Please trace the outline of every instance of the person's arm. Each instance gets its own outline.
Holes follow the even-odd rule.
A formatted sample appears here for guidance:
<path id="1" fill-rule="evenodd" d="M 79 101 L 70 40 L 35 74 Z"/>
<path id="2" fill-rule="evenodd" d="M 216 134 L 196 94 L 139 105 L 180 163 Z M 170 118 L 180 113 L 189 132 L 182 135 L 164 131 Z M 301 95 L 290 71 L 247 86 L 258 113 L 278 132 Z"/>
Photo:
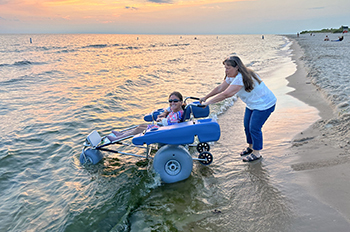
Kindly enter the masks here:
<path id="1" fill-rule="evenodd" d="M 234 96 L 243 86 L 237 85 L 230 85 L 225 91 L 219 94 L 213 98 L 201 104 L 206 105 L 207 105 L 219 102 L 227 98 Z"/>
<path id="2" fill-rule="evenodd" d="M 164 112 L 163 112 L 157 116 L 156 122 L 157 121 L 158 122 L 162 121 L 162 119 L 167 117 L 170 112 L 166 109 L 165 108 Z"/>
<path id="3" fill-rule="evenodd" d="M 226 90 L 229 86 L 229 84 L 225 81 L 224 80 L 221 84 L 216 87 L 208 94 L 204 97 L 200 98 L 200 101 L 201 103 L 206 101 L 207 99 L 220 93 Z"/>

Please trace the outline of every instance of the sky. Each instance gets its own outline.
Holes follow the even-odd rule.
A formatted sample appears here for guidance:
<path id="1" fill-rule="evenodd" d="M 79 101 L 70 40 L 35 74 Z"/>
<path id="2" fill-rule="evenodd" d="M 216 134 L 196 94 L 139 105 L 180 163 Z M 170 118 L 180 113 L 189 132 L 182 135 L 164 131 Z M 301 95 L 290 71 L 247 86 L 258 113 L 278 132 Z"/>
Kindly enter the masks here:
<path id="1" fill-rule="evenodd" d="M 22 33 L 26 34 L 47 33 L 89 33 L 120 34 L 189 34 L 193 35 L 200 34 L 293 34 L 305 30 L 316 30 L 326 28 L 338 28 L 344 25 L 350 26 L 350 0 L 345 0 L 0 0 L 0 34 Z"/>

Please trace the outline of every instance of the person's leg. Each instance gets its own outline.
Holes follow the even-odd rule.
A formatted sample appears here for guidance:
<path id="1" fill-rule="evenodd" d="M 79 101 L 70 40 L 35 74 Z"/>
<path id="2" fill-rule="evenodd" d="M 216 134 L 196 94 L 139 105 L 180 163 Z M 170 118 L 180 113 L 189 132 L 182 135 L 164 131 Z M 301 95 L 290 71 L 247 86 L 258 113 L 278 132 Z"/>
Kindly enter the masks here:
<path id="1" fill-rule="evenodd" d="M 246 137 L 246 141 L 248 144 L 252 144 L 252 139 L 250 131 L 250 126 L 251 116 L 253 112 L 253 111 L 247 108 L 246 107 L 244 118 L 244 129 Z"/>
<path id="2" fill-rule="evenodd" d="M 271 114 L 274 110 L 275 106 L 263 111 L 255 110 L 254 109 L 250 117 L 249 128 L 249 134 L 250 134 L 253 146 L 252 147 L 253 151 L 252 152 L 253 155 L 258 158 L 262 156 L 260 154 L 260 150 L 262 150 L 263 146 L 263 142 L 262 127 Z M 246 158 L 249 160 L 243 160 L 245 161 L 249 161 L 250 156 Z"/>
<path id="3" fill-rule="evenodd" d="M 257 150 L 258 151 L 262 150 L 263 146 L 263 142 L 262 127 L 269 117 L 274 110 L 274 106 L 266 110 L 260 111 L 258 110 L 254 110 L 251 117 L 250 126 L 250 132 L 253 143 L 253 150 Z"/>
<path id="4" fill-rule="evenodd" d="M 242 156 L 248 155 L 249 154 L 253 151 L 252 148 L 252 142 L 253 142 L 249 128 L 250 128 L 251 114 L 252 116 L 253 111 L 247 108 L 245 109 L 244 120 L 244 129 L 246 137 L 246 141 L 248 144 L 248 148 L 246 148 L 239 154 Z"/>

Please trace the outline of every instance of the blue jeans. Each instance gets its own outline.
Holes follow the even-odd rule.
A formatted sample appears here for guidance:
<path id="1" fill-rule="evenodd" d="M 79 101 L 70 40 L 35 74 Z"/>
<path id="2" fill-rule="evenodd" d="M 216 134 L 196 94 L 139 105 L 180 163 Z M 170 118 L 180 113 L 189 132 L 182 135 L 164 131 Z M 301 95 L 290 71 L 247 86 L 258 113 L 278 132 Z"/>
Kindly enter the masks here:
<path id="1" fill-rule="evenodd" d="M 268 118 L 275 109 L 275 105 L 270 108 L 266 110 L 261 111 L 259 110 L 251 110 L 247 108 L 246 107 L 244 118 L 244 128 L 246 136 L 246 140 L 248 144 L 252 144 L 254 150 L 262 150 L 263 146 L 263 142 L 262 127 Z"/>

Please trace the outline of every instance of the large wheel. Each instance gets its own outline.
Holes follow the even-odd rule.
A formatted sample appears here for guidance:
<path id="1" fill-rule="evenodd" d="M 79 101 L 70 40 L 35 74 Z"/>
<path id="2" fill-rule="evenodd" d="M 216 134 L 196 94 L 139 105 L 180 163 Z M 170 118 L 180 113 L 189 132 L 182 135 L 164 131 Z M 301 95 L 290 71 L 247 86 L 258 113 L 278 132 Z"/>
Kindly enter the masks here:
<path id="1" fill-rule="evenodd" d="M 84 150 L 80 156 L 80 163 L 84 165 L 84 164 L 88 163 L 96 165 L 103 157 L 101 151 L 94 149 L 89 148 L 85 150 Z"/>
<path id="2" fill-rule="evenodd" d="M 153 161 L 153 167 L 155 171 L 159 174 L 163 182 L 168 183 L 172 183 L 176 182 L 181 181 L 188 178 L 192 171 L 193 165 L 193 161 L 191 156 L 189 152 L 183 146 L 169 145 L 165 145 L 157 151 Z"/>

